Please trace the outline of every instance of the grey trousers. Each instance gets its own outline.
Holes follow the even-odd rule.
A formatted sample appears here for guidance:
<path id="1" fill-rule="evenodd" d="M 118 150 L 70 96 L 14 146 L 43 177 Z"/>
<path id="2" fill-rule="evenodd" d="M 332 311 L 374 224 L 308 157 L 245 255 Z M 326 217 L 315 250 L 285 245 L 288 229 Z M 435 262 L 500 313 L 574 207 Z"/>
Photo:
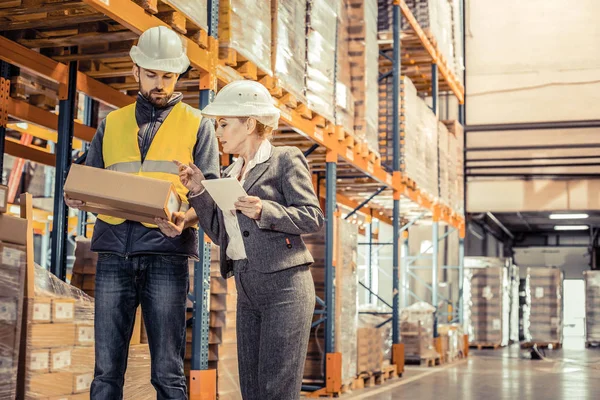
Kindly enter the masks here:
<path id="1" fill-rule="evenodd" d="M 315 305 L 315 292 L 313 279 L 308 266 L 300 266 L 269 274 L 257 272 L 245 261 L 235 261 L 234 270 L 238 294 L 237 313 L 237 325 L 238 357 L 241 391 L 244 400 L 299 400 L 310 331 Z"/>

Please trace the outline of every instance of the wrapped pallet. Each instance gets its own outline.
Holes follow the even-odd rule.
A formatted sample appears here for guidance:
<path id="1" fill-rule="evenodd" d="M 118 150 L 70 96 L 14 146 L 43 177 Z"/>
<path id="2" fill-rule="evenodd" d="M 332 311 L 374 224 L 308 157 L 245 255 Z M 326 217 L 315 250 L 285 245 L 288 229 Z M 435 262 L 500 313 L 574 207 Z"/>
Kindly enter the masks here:
<path id="1" fill-rule="evenodd" d="M 586 293 L 586 345 L 588 346 L 595 345 L 596 346 L 600 345 L 600 271 L 596 270 L 584 272 Z"/>
<path id="2" fill-rule="evenodd" d="M 404 345 L 405 360 L 418 361 L 425 359 L 437 358 L 438 355 L 434 348 L 433 337 L 434 312 L 435 308 L 430 304 L 423 302 L 417 302 L 402 310 L 400 316 L 400 327 L 401 341 Z"/>
<path id="3" fill-rule="evenodd" d="M 464 355 L 465 354 L 464 343 L 464 332 L 461 324 L 442 324 L 438 326 L 438 333 L 445 345 L 444 349 L 445 351 L 444 358 L 447 362 L 451 362 Z"/>
<path id="4" fill-rule="evenodd" d="M 450 143 L 450 134 L 447 128 L 442 122 L 438 122 L 438 154 L 439 176 L 439 198 L 441 203 L 451 207 L 452 199 L 450 176 L 451 169 L 449 149 Z"/>
<path id="5" fill-rule="evenodd" d="M 336 315 L 334 327 L 335 341 L 335 351 L 342 354 L 342 384 L 349 384 L 356 376 L 356 367 L 358 314 L 357 303 L 357 277 L 356 268 L 358 227 L 345 221 L 336 218 L 334 233 L 336 239 L 334 253 L 337 260 L 335 291 L 335 302 Z M 324 383 L 325 374 L 323 369 L 324 361 L 324 326 L 318 324 L 311 332 L 305 366 L 304 381 L 308 383 Z M 315 261 L 311 268 L 312 273 L 315 284 L 316 295 L 321 299 L 325 299 L 325 230 L 320 232 L 303 236 L 305 242 Z M 315 315 L 315 322 L 321 316 Z"/>
<path id="6" fill-rule="evenodd" d="M 525 323 L 525 331 L 526 341 L 536 343 L 540 343 L 544 344 L 549 343 L 562 344 L 563 318 L 562 296 L 563 294 L 563 275 L 562 271 L 556 268 L 549 268 L 539 267 L 539 268 L 527 268 L 527 279 L 529 287 L 529 302 L 530 306 L 529 313 L 529 321 Z"/>
<path id="7" fill-rule="evenodd" d="M 423 99 L 418 96 L 415 86 L 408 77 L 401 77 L 400 82 L 400 132 L 402 144 L 400 149 L 401 167 L 404 175 L 416 183 L 419 188 L 434 198 L 438 197 L 438 122 L 436 117 Z M 386 78 L 379 84 L 379 124 L 380 140 L 387 145 L 380 149 L 382 160 L 387 166 L 391 168 L 393 157 L 393 102 L 391 78 Z"/>
<path id="8" fill-rule="evenodd" d="M 173 9 L 177 10 L 186 16 L 186 18 L 198 27 L 208 31 L 208 0 L 160 0 L 164 3 L 170 5 Z"/>
<path id="9" fill-rule="evenodd" d="M 98 259 L 97 253 L 91 251 L 91 240 L 84 237 L 77 237 L 75 241 L 75 259 L 73 267 L 71 282 L 72 285 L 78 288 L 91 297 L 95 297 L 95 283 L 96 267 Z"/>
<path id="10" fill-rule="evenodd" d="M 26 299 L 27 311 L 26 329 L 24 333 L 26 347 L 24 357 L 24 378 L 23 396 L 27 399 L 44 399 L 63 396 L 70 399 L 82 399 L 89 398 L 89 392 L 94 374 L 94 300 L 78 289 L 59 280 L 43 268 L 35 266 L 35 296 Z M 130 347 L 127 373 L 125 377 L 124 398 L 143 400 L 155 398 L 157 394 L 150 382 L 150 353 L 147 345 L 135 345 Z"/>
<path id="11" fill-rule="evenodd" d="M 505 264 L 507 260 L 503 259 L 468 257 L 465 260 L 465 279 L 463 289 L 464 312 L 467 332 L 470 344 L 475 346 L 495 348 L 508 345 L 509 339 L 510 303 L 510 287 L 508 277 L 508 271 Z"/>
<path id="12" fill-rule="evenodd" d="M 339 0 L 308 0 L 307 16 L 306 75 L 306 90 L 305 94 L 310 109 L 319 114 L 330 121 L 334 121 L 335 89 L 335 83 L 337 20 L 337 12 L 339 8 Z"/>
<path id="13" fill-rule="evenodd" d="M 23 297 L 26 262 L 26 251 L 21 240 L 21 244 L 5 242 L 0 242 L 0 399 L 14 399 L 17 391 L 17 371 L 19 363 L 23 309 Z M 15 223 L 27 223 L 19 218 L 4 216 L 0 216 L 0 224 L 7 218 L 13 219 Z M 2 238 L 6 240 L 11 240 L 7 237 Z"/>
<path id="14" fill-rule="evenodd" d="M 379 112 L 377 103 L 379 67 L 379 47 L 377 41 L 377 0 L 348 0 L 350 52 L 351 58 L 352 92 L 356 100 L 354 132 L 357 137 L 367 142 L 368 146 L 375 152 L 379 152 L 377 121 Z"/>
<path id="15" fill-rule="evenodd" d="M 335 121 L 336 125 L 344 127 L 344 131 L 354 135 L 355 115 L 355 99 L 352 92 L 351 61 L 349 31 L 349 25 L 348 4 L 349 0 L 342 0 L 340 3 L 340 9 L 338 17 L 337 52 L 336 81 L 336 100 Z"/>
<path id="16" fill-rule="evenodd" d="M 236 50 L 242 57 L 254 63 L 261 70 L 268 75 L 272 75 L 271 52 L 271 0 L 220 0 L 219 5 L 219 44 L 224 51 L 228 48 Z"/>
<path id="17" fill-rule="evenodd" d="M 452 209 L 461 214 L 464 213 L 464 143 L 464 131 L 462 126 L 459 122 L 455 121 L 443 121 L 449 133 L 447 153 L 448 157 L 448 204 Z"/>
<path id="18" fill-rule="evenodd" d="M 305 84 L 306 40 L 306 25 L 305 21 L 307 0 L 272 0 L 272 63 L 275 77 L 282 88 L 300 100 L 304 102 Z"/>

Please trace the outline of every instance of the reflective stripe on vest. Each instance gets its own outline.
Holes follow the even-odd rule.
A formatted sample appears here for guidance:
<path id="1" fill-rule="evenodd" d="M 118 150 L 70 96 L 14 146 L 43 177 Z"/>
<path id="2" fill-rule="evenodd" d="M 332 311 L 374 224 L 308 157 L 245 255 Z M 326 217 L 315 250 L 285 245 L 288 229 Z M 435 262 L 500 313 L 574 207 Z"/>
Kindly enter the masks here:
<path id="1" fill-rule="evenodd" d="M 179 101 L 172 109 L 156 133 L 143 163 L 141 161 L 141 155 L 138 142 L 138 133 L 139 129 L 135 117 L 135 104 L 123 108 L 112 112 L 107 116 L 103 145 L 103 156 L 106 169 L 164 180 L 172 182 L 184 203 L 187 203 L 187 189 L 181 183 L 178 176 L 178 168 L 171 160 L 177 160 L 185 164 L 193 162 L 194 150 L 201 121 L 201 116 L 199 111 Z M 98 219 L 113 225 L 121 224 L 126 220 L 99 214 Z M 155 225 L 143 223 L 146 227 L 155 228 Z M 187 204 L 180 211 L 184 211 L 189 208 Z"/>

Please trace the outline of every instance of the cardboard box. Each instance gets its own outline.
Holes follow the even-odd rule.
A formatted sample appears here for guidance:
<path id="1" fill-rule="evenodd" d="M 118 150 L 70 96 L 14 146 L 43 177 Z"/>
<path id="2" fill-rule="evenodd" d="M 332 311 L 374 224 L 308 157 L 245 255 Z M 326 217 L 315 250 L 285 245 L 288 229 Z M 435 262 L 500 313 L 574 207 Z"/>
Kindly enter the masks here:
<path id="1" fill-rule="evenodd" d="M 70 347 L 68 348 L 59 348 L 50 350 L 50 372 L 58 372 L 62 370 L 67 370 L 71 368 L 72 364 L 72 349 L 74 349 Z"/>
<path id="2" fill-rule="evenodd" d="M 75 299 L 62 299 L 58 298 L 56 299 L 52 299 L 52 316 L 51 318 L 53 323 L 74 322 L 75 306 Z"/>
<path id="3" fill-rule="evenodd" d="M 32 350 L 28 352 L 27 357 L 27 370 L 29 374 L 29 372 L 42 373 L 50 373 L 50 351 L 47 349 L 41 349 L 39 350 Z"/>
<path id="4" fill-rule="evenodd" d="M 30 324 L 28 328 L 28 338 L 27 345 L 28 349 L 35 349 L 72 347 L 75 342 L 75 325 L 68 323 L 63 324 Z"/>
<path id="5" fill-rule="evenodd" d="M 3 185 L 0 185 L 0 213 L 5 213 L 7 212 L 8 204 L 8 187 Z"/>
<path id="6" fill-rule="evenodd" d="M 74 339 L 75 345 L 80 346 L 93 346 L 95 338 L 94 333 L 94 325 L 88 324 L 76 324 L 73 331 L 75 336 Z"/>
<path id="7" fill-rule="evenodd" d="M 18 298 L 11 297 L 7 298 L 0 297 L 0 324 L 4 324 L 12 326 L 16 326 L 18 321 L 19 311 L 19 302 Z"/>
<path id="8" fill-rule="evenodd" d="M 86 373 L 78 374 L 74 374 L 73 379 L 73 388 L 72 393 L 76 394 L 79 393 L 89 392 L 93 380 L 94 372 L 88 372 Z"/>
<path id="9" fill-rule="evenodd" d="M 182 202 L 174 187 L 170 182 L 133 175 L 79 165 L 72 165 L 64 187 L 65 194 L 72 199 L 82 200 L 87 204 L 81 209 L 90 212 L 104 214 L 139 222 L 154 223 L 155 218 L 162 218 L 171 219 L 172 213 L 180 210 Z"/>
<path id="10" fill-rule="evenodd" d="M 78 372 L 88 372 L 94 370 L 95 362 L 95 355 L 93 347 L 74 347 L 71 351 L 71 370 Z"/>
<path id="11" fill-rule="evenodd" d="M 0 214 L 0 241 L 5 243 L 10 243 L 25 246 L 27 242 L 27 229 L 28 225 L 27 220 L 7 214 Z"/>
<path id="12" fill-rule="evenodd" d="M 28 300 L 28 317 L 31 324 L 46 324 L 52 321 L 52 298 L 37 297 Z"/>
<path id="13" fill-rule="evenodd" d="M 45 398 L 45 396 L 54 396 L 69 395 L 73 393 L 73 389 L 74 377 L 73 373 L 67 372 L 58 372 L 60 373 L 37 374 L 30 374 L 27 379 L 27 393 L 25 397 L 27 399 Z"/>

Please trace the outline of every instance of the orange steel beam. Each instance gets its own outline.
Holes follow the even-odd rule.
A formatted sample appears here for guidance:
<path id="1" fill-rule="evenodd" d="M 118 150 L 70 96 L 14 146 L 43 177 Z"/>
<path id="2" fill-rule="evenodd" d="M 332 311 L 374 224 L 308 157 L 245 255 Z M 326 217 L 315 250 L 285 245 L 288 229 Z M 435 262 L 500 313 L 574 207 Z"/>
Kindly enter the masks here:
<path id="1" fill-rule="evenodd" d="M 8 181 L 8 196 L 7 200 L 9 203 L 13 203 L 22 177 L 23 171 L 25 164 L 25 159 L 21 158 L 17 158 L 14 162 L 13 167 L 11 170 Z M 22 135 L 20 142 L 21 145 L 27 146 L 31 144 L 33 137 L 30 135 Z"/>
<path id="2" fill-rule="evenodd" d="M 42 148 L 36 146 L 26 145 L 7 138 L 5 144 L 5 153 L 18 158 L 30 160 L 41 164 L 54 167 L 56 164 L 56 160 L 55 155 Z M 24 135 L 21 137 L 28 136 L 29 135 Z"/>
<path id="3" fill-rule="evenodd" d="M 7 129 L 13 130 L 19 132 L 23 134 L 29 134 L 35 137 L 40 139 L 57 143 L 58 139 L 58 135 L 57 132 L 37 125 L 25 123 L 12 123 L 7 125 Z M 79 139 L 73 139 L 73 149 L 82 150 L 82 141 Z M 21 126 L 24 124 L 25 126 Z"/>
<path id="4" fill-rule="evenodd" d="M 68 66 L 40 54 L 4 37 L 0 37 L 0 59 L 32 73 L 43 77 L 59 84 L 59 99 L 66 99 L 66 92 L 68 77 Z M 133 103 L 135 99 L 122 93 L 115 89 L 92 78 L 81 72 L 78 72 L 77 79 L 77 90 L 95 99 L 108 105 L 120 108 Z"/>
<path id="5" fill-rule="evenodd" d="M 149 14 L 141 7 L 136 4 L 132 1 L 117 1 L 95 0 L 83 0 L 83 2 L 109 17 L 134 32 L 140 34 L 149 28 L 161 25 L 170 28 L 168 24 L 157 18 Z M 214 68 L 214 58 L 207 49 L 202 49 L 198 44 L 186 37 L 182 36 L 192 65 L 198 69 L 205 72 L 212 72 Z M 215 48 L 211 51 L 217 52 L 219 48 Z"/>
<path id="6" fill-rule="evenodd" d="M 9 115 L 16 119 L 32 123 L 52 130 L 57 131 L 58 127 L 58 116 L 52 113 L 31 105 L 24 101 L 12 98 L 9 98 L 7 106 Z M 91 142 L 95 133 L 95 129 L 74 121 L 74 135 L 76 138 Z"/>
<path id="7" fill-rule="evenodd" d="M 440 64 L 436 48 L 432 45 L 404 0 L 400 0 L 399 4 L 402 12 L 414 31 L 417 35 L 426 51 L 430 54 L 433 63 L 437 64 L 440 73 L 448 84 L 460 103 L 464 105 L 464 89 L 453 75 L 447 68 L 446 64 Z"/>

